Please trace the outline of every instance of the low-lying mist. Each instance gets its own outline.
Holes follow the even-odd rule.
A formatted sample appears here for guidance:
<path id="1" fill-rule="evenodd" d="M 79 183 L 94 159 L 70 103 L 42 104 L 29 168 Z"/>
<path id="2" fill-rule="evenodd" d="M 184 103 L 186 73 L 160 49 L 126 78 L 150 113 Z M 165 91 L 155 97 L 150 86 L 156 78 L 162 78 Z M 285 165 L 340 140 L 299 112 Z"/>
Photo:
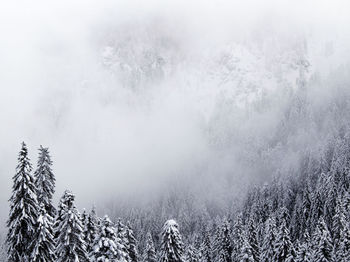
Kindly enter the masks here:
<path id="1" fill-rule="evenodd" d="M 258 1 L 248 1 L 244 4 L 228 1 L 199 2 L 171 1 L 167 4 L 154 1 L 148 3 L 103 1 L 75 3 L 60 1 L 49 6 L 44 0 L 38 9 L 25 2 L 20 10 L 11 4 L 1 11 L 0 76 L 0 138 L 1 150 L 0 181 L 1 219 L 5 218 L 17 156 L 22 141 L 27 141 L 32 162 L 35 167 L 39 145 L 50 147 L 57 182 L 56 199 L 68 188 L 76 193 L 79 206 L 89 208 L 95 203 L 103 211 L 121 203 L 143 204 L 170 194 L 189 194 L 201 201 L 222 207 L 232 206 L 248 185 L 267 181 L 278 173 L 298 169 L 300 157 L 307 152 L 319 153 L 337 131 L 348 124 L 349 115 L 350 30 L 346 25 L 350 22 L 345 10 L 347 4 L 340 1 L 314 5 L 315 1 L 306 2 L 269 1 L 263 5 Z"/>

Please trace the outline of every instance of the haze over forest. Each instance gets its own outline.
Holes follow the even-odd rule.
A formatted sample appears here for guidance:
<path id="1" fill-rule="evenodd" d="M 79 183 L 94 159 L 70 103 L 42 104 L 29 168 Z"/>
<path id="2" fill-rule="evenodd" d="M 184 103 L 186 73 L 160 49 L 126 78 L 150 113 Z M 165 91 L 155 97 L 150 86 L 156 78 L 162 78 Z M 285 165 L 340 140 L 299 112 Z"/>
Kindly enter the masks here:
<path id="1" fill-rule="evenodd" d="M 305 154 L 320 155 L 334 136 L 349 126 L 350 19 L 348 15 L 349 4 L 342 1 L 279 1 L 246 1 L 242 3 L 227 1 L 146 1 L 105 1 L 65 1 L 15 4 L 10 2 L 0 9 L 0 145 L 0 218 L 3 226 L 8 213 L 8 200 L 21 141 L 28 143 L 30 159 L 36 163 L 39 144 L 49 148 L 54 162 L 53 169 L 57 180 L 55 203 L 67 188 L 76 193 L 78 206 L 89 209 L 95 203 L 99 212 L 119 212 L 118 206 L 138 207 L 172 194 L 192 194 L 198 203 L 209 203 L 223 210 L 236 205 L 249 186 L 270 181 L 275 175 L 298 171 L 301 159 Z"/>

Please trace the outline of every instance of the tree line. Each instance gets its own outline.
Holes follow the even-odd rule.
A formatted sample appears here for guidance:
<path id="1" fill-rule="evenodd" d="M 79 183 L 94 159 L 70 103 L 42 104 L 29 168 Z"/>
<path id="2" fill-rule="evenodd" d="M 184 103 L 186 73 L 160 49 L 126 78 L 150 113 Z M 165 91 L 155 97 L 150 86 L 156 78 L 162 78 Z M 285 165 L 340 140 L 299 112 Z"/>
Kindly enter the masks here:
<path id="1" fill-rule="evenodd" d="M 333 139 L 321 154 L 305 154 L 299 169 L 276 177 L 268 184 L 252 187 L 238 208 L 221 216 L 205 213 L 197 216 L 197 222 L 186 225 L 186 217 L 182 217 L 179 221 L 184 226 L 181 235 L 178 223 L 172 219 L 168 220 L 161 229 L 135 216 L 132 223 L 106 216 L 99 217 L 94 208 L 89 212 L 79 212 L 75 205 L 75 195 L 70 191 L 66 190 L 60 200 L 57 208 L 51 203 L 55 188 L 55 177 L 52 171 L 52 163 L 48 148 L 40 147 L 37 168 L 33 173 L 25 142 L 18 155 L 18 165 L 14 176 L 9 217 L 7 224 L 8 232 L 6 241 L 8 261 L 12 262 L 87 261 L 156 262 L 274 262 L 297 262 L 306 261 L 339 262 L 350 261 L 350 135 L 346 132 Z"/>

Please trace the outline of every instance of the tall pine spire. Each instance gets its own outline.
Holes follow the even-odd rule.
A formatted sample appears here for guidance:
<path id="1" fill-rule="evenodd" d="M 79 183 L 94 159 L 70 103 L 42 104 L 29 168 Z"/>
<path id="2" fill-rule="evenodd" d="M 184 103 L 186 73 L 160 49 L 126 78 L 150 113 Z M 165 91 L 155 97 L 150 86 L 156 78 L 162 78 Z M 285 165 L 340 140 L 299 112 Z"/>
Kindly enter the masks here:
<path id="1" fill-rule="evenodd" d="M 39 204 L 43 204 L 47 212 L 51 217 L 55 217 L 56 211 L 52 203 L 52 199 L 55 189 L 55 177 L 52 171 L 52 161 L 49 152 L 48 148 L 45 148 L 41 146 L 39 148 L 39 156 L 36 170 L 34 174 L 35 178 L 35 183 L 37 191 L 38 199 Z"/>
<path id="2" fill-rule="evenodd" d="M 36 191 L 34 182 L 34 178 L 31 173 L 32 169 L 28 155 L 28 151 L 25 143 L 23 142 L 18 158 L 18 165 L 16 169 L 16 173 L 13 177 L 14 184 L 13 185 L 12 195 L 10 199 L 10 211 L 9 218 L 7 222 L 8 232 L 7 238 L 8 252 L 8 258 L 9 262 L 25 262 L 30 261 L 31 250 L 30 249 L 36 230 L 36 225 L 38 217 L 39 209 L 36 195 Z"/>

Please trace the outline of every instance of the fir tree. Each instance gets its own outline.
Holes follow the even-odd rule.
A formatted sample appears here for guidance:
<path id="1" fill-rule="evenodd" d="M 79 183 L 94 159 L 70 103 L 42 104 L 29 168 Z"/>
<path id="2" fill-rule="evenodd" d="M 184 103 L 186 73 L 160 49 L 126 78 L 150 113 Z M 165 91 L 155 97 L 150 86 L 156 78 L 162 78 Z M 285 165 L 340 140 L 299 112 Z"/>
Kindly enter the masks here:
<path id="1" fill-rule="evenodd" d="M 296 256 L 295 261 L 298 262 L 312 262 L 312 252 L 310 249 L 311 245 L 310 244 L 310 239 L 309 235 L 306 230 L 305 234 L 304 232 L 303 241 L 297 242 L 296 247 Z"/>
<path id="2" fill-rule="evenodd" d="M 143 261 L 146 262 L 156 262 L 157 258 L 157 257 L 155 249 L 154 244 L 151 233 L 149 232 L 148 231 L 146 238 L 146 245 L 143 256 Z"/>
<path id="3" fill-rule="evenodd" d="M 130 258 L 130 262 L 136 262 L 138 261 L 138 257 L 137 242 L 136 238 L 135 238 L 133 230 L 131 228 L 130 222 L 128 222 L 126 227 L 125 230 L 125 236 L 127 240 L 127 246 L 126 246 L 128 254 Z"/>
<path id="4" fill-rule="evenodd" d="M 266 222 L 264 237 L 260 256 L 260 261 L 263 262 L 269 262 L 275 257 L 274 246 L 276 239 L 276 224 L 275 220 L 273 216 L 271 216 Z"/>
<path id="5" fill-rule="evenodd" d="M 101 225 L 99 233 L 94 242 L 93 249 L 91 253 L 90 253 L 92 261 L 110 262 L 125 261 L 123 256 L 121 252 L 122 252 L 120 245 L 117 240 L 117 236 L 116 231 L 112 223 L 106 214 L 101 222 Z"/>
<path id="6" fill-rule="evenodd" d="M 164 225 L 163 227 L 161 239 L 160 257 L 159 261 L 162 262 L 184 262 L 183 251 L 183 244 L 178 225 L 175 220 L 168 220 Z"/>
<path id="7" fill-rule="evenodd" d="M 86 244 L 83 238 L 83 226 L 81 220 L 80 215 L 78 211 L 74 205 L 74 196 L 70 191 L 65 191 L 65 193 L 61 200 L 63 207 L 61 211 L 61 219 L 62 219 L 58 225 L 57 230 L 56 249 L 58 258 L 56 262 L 84 262 L 89 260 L 86 249 Z"/>
<path id="8" fill-rule="evenodd" d="M 230 254 L 232 257 L 234 262 L 238 261 L 243 243 L 243 236 L 244 228 L 243 224 L 242 213 L 239 213 L 235 220 L 233 227 L 232 240 L 233 240 L 232 249 L 232 254 Z"/>
<path id="9" fill-rule="evenodd" d="M 51 232 L 52 232 L 53 219 L 47 212 L 44 204 L 41 204 L 41 211 L 38 220 L 37 230 L 34 238 L 33 249 L 31 256 L 31 260 L 29 261 L 36 262 L 52 262 L 56 261 L 55 252 L 55 245 L 53 236 Z"/>
<path id="10" fill-rule="evenodd" d="M 98 232 L 98 225 L 96 212 L 94 206 L 87 216 L 85 220 L 84 227 L 84 240 L 87 246 L 87 251 L 89 254 L 92 250 L 92 246 L 93 248 L 94 241 Z"/>
<path id="11" fill-rule="evenodd" d="M 198 252 L 194 246 L 193 245 L 189 245 L 187 249 L 186 256 L 186 260 L 184 261 L 189 262 L 199 262 Z"/>
<path id="12" fill-rule="evenodd" d="M 255 261 L 259 261 L 260 255 L 260 247 L 259 243 L 258 234 L 255 223 L 253 218 L 251 218 L 248 220 L 247 229 L 247 234 L 248 242 L 252 249 L 252 251 L 253 257 Z"/>
<path id="13" fill-rule="evenodd" d="M 276 235 L 276 237 L 274 245 L 274 260 L 277 261 L 292 261 L 295 255 L 295 254 L 292 242 L 291 242 L 289 230 L 287 226 L 288 212 L 286 208 L 282 207 L 280 213 L 279 217 L 280 225 Z"/>
<path id="14" fill-rule="evenodd" d="M 249 242 L 247 234 L 247 232 L 244 232 L 242 236 L 243 244 L 242 242 L 241 250 L 240 252 L 238 261 L 241 262 L 256 262 L 259 260 L 255 260 L 253 253 L 253 249 Z"/>
<path id="15" fill-rule="evenodd" d="M 335 252 L 336 260 L 338 262 L 343 262 L 350 261 L 350 228 L 349 223 L 346 222 L 344 217 L 342 217 L 340 223 L 341 224 L 343 225 L 340 230 L 339 237 L 337 240 L 337 245 L 335 249 L 336 254 Z"/>
<path id="16" fill-rule="evenodd" d="M 34 174 L 35 178 L 35 183 L 37 191 L 38 199 L 39 204 L 43 204 L 49 216 L 55 217 L 56 213 L 55 208 L 52 203 L 52 199 L 55 189 L 55 178 L 51 168 L 52 164 L 52 161 L 49 153 L 48 148 L 44 148 L 40 145 L 39 152 L 39 156 L 36 170 Z"/>
<path id="17" fill-rule="evenodd" d="M 317 225 L 313 238 L 313 247 L 314 255 L 313 259 L 314 261 L 323 262 L 334 262 L 333 247 L 331 236 L 325 222 L 323 218 L 321 217 Z"/>
<path id="18" fill-rule="evenodd" d="M 28 155 L 26 144 L 23 142 L 18 158 L 18 164 L 16 169 L 16 173 L 13 177 L 13 182 L 14 180 L 12 195 L 10 199 L 10 209 L 9 218 L 7 222 L 8 232 L 6 241 L 8 246 L 8 258 L 9 262 L 25 262 L 30 261 L 32 241 L 33 241 L 37 227 L 36 225 L 40 210 L 38 205 L 36 193 L 34 177 L 31 175 L 32 167 Z"/>
<path id="19" fill-rule="evenodd" d="M 202 260 L 205 262 L 212 262 L 212 249 L 211 242 L 209 234 L 209 232 L 205 231 L 204 235 L 204 239 L 203 242 L 201 246 Z"/>
<path id="20" fill-rule="evenodd" d="M 130 261 L 130 259 L 127 247 L 128 245 L 128 239 L 126 236 L 126 226 L 122 223 L 120 218 L 119 218 L 116 224 L 116 228 L 117 236 L 116 242 L 117 242 L 119 247 L 122 259 L 126 261 Z"/>
<path id="21" fill-rule="evenodd" d="M 218 234 L 215 245 L 215 250 L 217 255 L 220 262 L 229 262 L 231 261 L 231 257 L 233 253 L 233 248 L 231 240 L 232 236 L 232 234 L 230 224 L 227 220 L 228 219 L 224 219 L 219 229 Z"/>

